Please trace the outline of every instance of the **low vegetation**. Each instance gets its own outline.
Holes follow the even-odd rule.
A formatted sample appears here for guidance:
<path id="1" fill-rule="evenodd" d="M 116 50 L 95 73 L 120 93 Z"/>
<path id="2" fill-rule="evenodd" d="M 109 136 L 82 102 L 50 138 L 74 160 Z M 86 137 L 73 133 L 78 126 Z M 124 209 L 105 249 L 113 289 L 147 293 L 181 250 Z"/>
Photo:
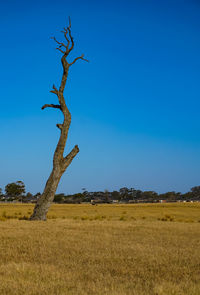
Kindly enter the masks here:
<path id="1" fill-rule="evenodd" d="M 160 194 L 153 191 L 144 191 L 132 188 L 123 187 L 118 190 L 120 191 L 106 191 L 108 190 L 100 191 L 90 192 L 85 189 L 82 189 L 82 193 L 76 193 L 71 195 L 67 195 L 63 193 L 57 194 L 54 197 L 54 202 L 62 204 L 71 204 L 90 203 L 88 202 L 97 203 L 143 203 L 172 202 L 200 202 L 200 186 L 196 186 L 191 188 L 189 192 L 183 193 L 173 191 Z M 41 196 L 39 192 L 33 195 L 28 191 L 26 194 L 25 185 L 21 180 L 16 182 L 7 184 L 4 189 L 5 193 L 3 191 L 0 187 L 0 202 L 11 202 L 32 203 L 36 203 Z"/>
<path id="2" fill-rule="evenodd" d="M 200 241 L 199 237 L 200 225 L 199 211 L 200 207 L 198 203 L 169 204 L 117 205 L 53 205 L 49 213 L 49 219 L 45 222 L 31 222 L 26 220 L 33 210 L 33 205 L 27 204 L 0 204 L 0 295 L 38 295 L 42 294 L 55 295 L 84 295 L 89 294 L 108 295 L 200 295 Z"/>

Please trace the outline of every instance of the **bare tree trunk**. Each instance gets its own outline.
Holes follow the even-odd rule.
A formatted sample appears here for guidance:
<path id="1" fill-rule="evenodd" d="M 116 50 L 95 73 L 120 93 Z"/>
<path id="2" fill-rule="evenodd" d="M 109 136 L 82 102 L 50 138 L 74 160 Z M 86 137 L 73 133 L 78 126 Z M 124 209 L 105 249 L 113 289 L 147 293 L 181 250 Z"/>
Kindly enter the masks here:
<path id="1" fill-rule="evenodd" d="M 58 105 L 52 104 L 46 104 L 41 108 L 44 109 L 50 107 L 58 109 L 63 113 L 64 119 L 62 124 L 55 125 L 60 129 L 60 137 L 56 149 L 54 153 L 53 162 L 53 168 L 45 186 L 43 193 L 37 202 L 33 213 L 30 218 L 30 220 L 46 220 L 46 216 L 49 208 L 53 200 L 60 180 L 63 174 L 72 161 L 79 151 L 79 149 L 77 145 L 73 148 L 71 152 L 66 156 L 63 155 L 68 135 L 69 128 L 71 123 L 71 115 L 67 106 L 63 95 L 67 81 L 68 73 L 70 66 L 74 64 L 77 60 L 81 59 L 85 61 L 89 61 L 84 58 L 84 54 L 76 58 L 70 63 L 67 60 L 68 55 L 72 50 L 74 46 L 74 42 L 73 38 L 71 34 L 71 23 L 69 18 L 69 26 L 63 31 L 67 44 L 57 41 L 56 38 L 53 38 L 58 45 L 56 49 L 60 51 L 63 55 L 61 59 L 62 64 L 63 68 L 63 73 L 61 83 L 58 90 L 53 84 L 53 89 L 49 92 L 56 94 L 58 98 L 59 103 Z"/>

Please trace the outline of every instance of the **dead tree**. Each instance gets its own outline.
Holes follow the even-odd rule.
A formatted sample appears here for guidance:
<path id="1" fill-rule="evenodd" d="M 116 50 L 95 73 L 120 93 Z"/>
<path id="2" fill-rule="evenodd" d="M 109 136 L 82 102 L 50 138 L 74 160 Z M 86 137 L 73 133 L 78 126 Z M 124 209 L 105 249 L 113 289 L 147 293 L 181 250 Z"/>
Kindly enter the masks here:
<path id="1" fill-rule="evenodd" d="M 60 136 L 53 158 L 53 168 L 51 173 L 47 181 L 43 192 L 41 196 L 38 200 L 35 206 L 33 213 L 30 218 L 30 220 L 46 220 L 46 216 L 49 208 L 53 200 L 60 180 L 63 174 L 72 161 L 79 151 L 78 147 L 76 144 L 68 155 L 64 157 L 64 151 L 68 135 L 69 128 L 71 123 L 71 115 L 66 103 L 64 96 L 64 92 L 70 67 L 74 64 L 79 60 L 89 61 L 84 58 L 84 55 L 77 57 L 70 63 L 67 59 L 70 53 L 74 47 L 74 40 L 71 34 L 71 22 L 69 18 L 69 26 L 62 31 L 65 38 L 65 42 L 59 42 L 55 37 L 51 38 L 56 42 L 58 46 L 56 49 L 62 53 L 61 61 L 63 69 L 63 73 L 59 89 L 54 86 L 53 84 L 53 88 L 50 92 L 56 95 L 60 104 L 45 104 L 42 108 L 42 110 L 49 107 L 58 109 L 63 113 L 64 119 L 62 124 L 58 124 L 56 125 L 60 131 Z"/>

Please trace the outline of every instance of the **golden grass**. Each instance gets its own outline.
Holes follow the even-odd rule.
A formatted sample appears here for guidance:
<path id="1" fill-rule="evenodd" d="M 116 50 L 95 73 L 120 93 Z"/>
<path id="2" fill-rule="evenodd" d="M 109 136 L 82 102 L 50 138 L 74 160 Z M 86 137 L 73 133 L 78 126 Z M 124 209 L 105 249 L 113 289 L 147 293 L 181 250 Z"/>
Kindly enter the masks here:
<path id="1" fill-rule="evenodd" d="M 5 222 L 0 222 L 0 295 L 20 295 L 24 294 L 31 295 L 84 295 L 88 294 L 105 295 L 200 295 L 200 233 L 199 212 L 200 206 L 196 204 L 115 205 L 53 205 L 49 213 L 50 219 L 46 222 L 33 222 L 17 219 L 21 216 L 29 216 L 33 206 L 20 204 L 0 204 L 0 215 Z M 165 222 L 157 219 L 166 218 Z M 173 221 L 169 220 L 173 217 Z"/>
<path id="2" fill-rule="evenodd" d="M 89 204 L 82 204 L 78 205 L 68 204 L 53 204 L 50 209 L 48 215 L 48 219 L 56 219 L 61 218 L 65 219 L 82 220 L 103 220 L 105 219 L 111 221 L 122 220 L 127 221 L 134 220 L 138 220 L 144 219 L 150 221 L 160 220 L 163 221 L 190 222 L 200 222 L 200 203 L 169 203 L 163 204 L 157 203 L 159 204 L 121 204 L 117 205 L 107 204 L 102 204 L 97 206 L 93 206 Z M 31 215 L 34 205 L 30 204 L 10 203 L 0 203 L 0 220 L 13 219 L 27 219 Z"/>

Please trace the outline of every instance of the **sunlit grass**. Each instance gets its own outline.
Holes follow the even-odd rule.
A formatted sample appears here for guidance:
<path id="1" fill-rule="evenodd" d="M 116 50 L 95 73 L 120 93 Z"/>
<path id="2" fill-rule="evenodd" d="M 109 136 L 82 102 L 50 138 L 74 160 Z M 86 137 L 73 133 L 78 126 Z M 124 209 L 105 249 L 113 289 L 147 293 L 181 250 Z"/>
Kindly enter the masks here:
<path id="1" fill-rule="evenodd" d="M 93 206 L 89 205 L 53 205 L 49 213 L 49 218 L 47 222 L 32 222 L 21 219 L 30 217 L 34 205 L 24 204 L 0 204 L 0 295 L 7 295 L 87 295 L 200 295 L 200 241 L 199 204 L 186 203 L 187 204 L 106 205 Z"/>
<path id="2" fill-rule="evenodd" d="M 78 205 L 70 204 L 53 204 L 50 209 L 48 215 L 48 219 L 56 219 L 60 218 L 64 219 L 83 220 L 111 220 L 109 221 L 125 220 L 127 221 L 144 219 L 150 221 L 161 220 L 159 221 L 184 222 L 200 222 L 200 203 L 168 203 L 166 204 L 125 204 L 121 205 L 103 204 L 97 206 L 93 206 L 89 204 L 82 204 Z M 28 219 L 32 212 L 34 205 L 28 204 L 6 204 L 0 203 L 0 220 L 13 219 Z"/>

